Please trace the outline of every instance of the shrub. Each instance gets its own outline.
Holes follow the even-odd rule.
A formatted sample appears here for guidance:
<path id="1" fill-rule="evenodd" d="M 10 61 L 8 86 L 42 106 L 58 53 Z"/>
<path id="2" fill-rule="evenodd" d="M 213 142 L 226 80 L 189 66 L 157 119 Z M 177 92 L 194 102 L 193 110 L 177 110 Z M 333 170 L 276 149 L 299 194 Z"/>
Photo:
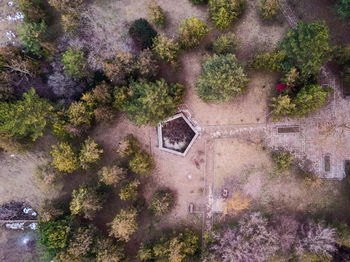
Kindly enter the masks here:
<path id="1" fill-rule="evenodd" d="M 151 200 L 150 207 L 151 212 L 156 216 L 161 216 L 167 213 L 171 210 L 174 205 L 175 199 L 174 200 L 174 195 L 172 191 L 168 189 L 162 189 L 164 190 L 159 190 L 154 193 Z"/>
<path id="2" fill-rule="evenodd" d="M 53 158 L 52 163 L 52 165 L 60 171 L 64 172 L 71 173 L 77 169 L 78 169 L 79 165 L 78 160 L 70 145 L 66 143 L 62 142 L 58 144 L 53 146 L 52 145 L 52 149 L 50 153 Z"/>
<path id="3" fill-rule="evenodd" d="M 67 50 L 62 56 L 62 63 L 63 63 L 66 74 L 76 80 L 80 79 L 88 75 L 87 60 L 85 57 L 84 52 L 77 49 L 73 49 L 69 46 Z"/>
<path id="4" fill-rule="evenodd" d="M 139 53 L 136 64 L 136 67 L 137 71 L 140 78 L 146 79 L 150 79 L 154 77 L 158 74 L 159 70 L 158 62 L 155 57 L 153 53 L 150 49 L 146 49 Z"/>
<path id="5" fill-rule="evenodd" d="M 213 50 L 216 54 L 220 55 L 221 54 L 226 55 L 224 54 L 235 53 L 237 50 L 239 45 L 239 41 L 236 37 L 234 33 L 230 32 L 229 33 L 223 34 L 219 37 L 216 40 L 213 44 Z"/>
<path id="6" fill-rule="evenodd" d="M 38 23 L 42 21 L 44 19 L 45 15 L 43 4 L 42 0 L 17 0 L 18 8 L 20 12 L 24 15 L 24 18 L 26 22 L 31 22 Z"/>
<path id="7" fill-rule="evenodd" d="M 81 101 L 77 102 L 73 102 L 70 106 L 67 113 L 69 118 L 69 122 L 75 126 L 79 126 L 84 125 L 90 126 L 92 120 L 93 112 L 89 109 L 88 109 L 86 104 Z"/>
<path id="8" fill-rule="evenodd" d="M 118 52 L 113 60 L 105 63 L 104 70 L 104 71 L 106 75 L 112 82 L 119 83 L 124 83 L 122 82 L 132 75 L 131 74 L 135 71 L 135 58 L 133 54 L 129 52 Z"/>
<path id="9" fill-rule="evenodd" d="M 260 14 L 264 20 L 271 20 L 275 18 L 277 15 L 280 9 L 280 7 L 277 0 L 259 0 L 259 8 Z"/>
<path id="10" fill-rule="evenodd" d="M 35 141 L 38 137 L 43 136 L 44 131 L 52 114 L 53 108 L 51 104 L 45 99 L 39 97 L 36 93 L 32 87 L 28 92 L 23 94 L 22 99 L 18 100 L 14 103 L 0 102 L 0 133 L 4 132 L 5 133 L 16 138 L 30 139 L 31 141 Z"/>
<path id="11" fill-rule="evenodd" d="M 79 160 L 80 164 L 83 169 L 88 169 L 89 165 L 90 165 L 96 162 L 100 159 L 103 152 L 103 150 L 99 146 L 93 139 L 89 138 L 85 140 L 80 152 L 79 156 Z"/>
<path id="12" fill-rule="evenodd" d="M 157 33 L 148 22 L 146 19 L 141 18 L 134 21 L 131 26 L 129 30 L 130 35 L 138 42 L 140 43 L 142 49 L 150 48 L 151 47 L 153 43 L 153 38 L 157 37 Z"/>
<path id="13" fill-rule="evenodd" d="M 135 233 L 138 227 L 137 218 L 137 210 L 134 208 L 130 208 L 128 209 L 121 209 L 119 213 L 116 216 L 111 223 L 107 224 L 111 227 L 109 235 L 124 241 L 127 242 L 129 241 L 132 234 Z"/>
<path id="14" fill-rule="evenodd" d="M 234 55 L 230 54 L 226 55 L 215 55 L 206 59 L 203 65 L 202 71 L 197 81 L 195 90 L 198 96 L 202 99 L 207 102 L 215 102 L 219 103 L 228 101 L 238 95 L 244 91 L 248 83 L 248 79 L 245 74 L 242 67 L 239 65 L 238 61 Z"/>
<path id="15" fill-rule="evenodd" d="M 125 200 L 136 201 L 138 196 L 138 187 L 140 184 L 139 180 L 136 179 L 136 180 L 130 182 L 123 186 L 120 190 L 119 196 L 121 200 Z"/>
<path id="16" fill-rule="evenodd" d="M 117 167 L 119 166 L 113 165 L 115 166 L 106 166 L 101 169 L 98 173 L 99 181 L 100 181 L 107 185 L 117 185 L 121 180 L 125 178 L 126 172 L 123 168 Z"/>
<path id="17" fill-rule="evenodd" d="M 85 219 L 93 220 L 97 212 L 98 211 L 102 209 L 102 202 L 101 198 L 96 192 L 93 188 L 89 187 L 87 188 L 81 188 L 73 190 L 72 197 L 72 199 L 70 203 L 70 210 L 73 215 L 83 215 Z"/>
<path id="18" fill-rule="evenodd" d="M 325 22 L 319 22 L 310 24 L 306 24 L 302 22 L 298 23 L 297 28 L 293 29 L 290 29 L 283 41 L 278 45 L 283 51 L 285 55 L 285 60 L 288 60 L 291 66 L 284 68 L 285 73 L 289 71 L 291 67 L 296 66 L 300 69 L 301 76 L 307 77 L 313 74 L 317 74 L 319 71 L 323 63 L 329 61 L 331 48 L 329 41 L 329 31 Z"/>
<path id="19" fill-rule="evenodd" d="M 158 5 L 156 1 L 152 0 L 148 3 L 147 12 L 148 10 L 148 17 L 151 23 L 152 23 L 160 27 L 163 27 L 165 23 L 165 14 L 162 8 Z"/>
<path id="20" fill-rule="evenodd" d="M 28 53 L 40 58 L 43 56 L 43 50 L 41 46 L 41 44 L 45 37 L 47 33 L 47 27 L 44 21 L 40 22 L 42 23 L 33 23 L 27 22 L 23 23 L 20 27 L 17 28 L 17 33 L 18 31 L 19 38 L 25 49 L 26 53 Z"/>
<path id="21" fill-rule="evenodd" d="M 287 152 L 276 152 L 274 153 L 273 154 L 273 160 L 275 165 L 276 171 L 280 173 L 284 172 L 289 169 L 293 162 L 294 156 Z"/>
<path id="22" fill-rule="evenodd" d="M 127 113 L 127 117 L 136 124 L 141 125 L 149 124 L 154 126 L 158 123 L 169 117 L 175 113 L 178 106 L 182 103 L 185 91 L 184 87 L 179 84 L 167 84 L 164 79 L 162 79 L 155 82 L 134 82 L 129 86 L 131 96 L 127 102 L 123 107 L 123 110 Z"/>
<path id="23" fill-rule="evenodd" d="M 209 15 L 212 21 L 215 26 L 216 27 L 221 30 L 228 29 L 232 23 L 233 22 L 242 14 L 246 7 L 246 1 L 244 0 L 209 0 Z"/>
<path id="24" fill-rule="evenodd" d="M 193 18 L 183 19 L 181 22 L 179 26 L 179 40 L 183 49 L 187 49 L 192 48 L 199 45 L 202 40 L 209 32 L 209 30 L 205 22 L 195 17 L 191 17 Z"/>
<path id="25" fill-rule="evenodd" d="M 168 39 L 165 35 L 161 34 L 154 39 L 153 48 L 154 52 L 157 54 L 160 59 L 166 61 L 166 62 L 174 64 L 178 57 L 179 51 L 179 46 L 177 42 L 173 39 Z"/>
<path id="26" fill-rule="evenodd" d="M 146 152 L 137 152 L 130 161 L 129 164 L 130 170 L 135 173 L 141 176 L 145 176 L 149 175 L 152 171 L 154 166 L 154 162 L 153 157 Z"/>

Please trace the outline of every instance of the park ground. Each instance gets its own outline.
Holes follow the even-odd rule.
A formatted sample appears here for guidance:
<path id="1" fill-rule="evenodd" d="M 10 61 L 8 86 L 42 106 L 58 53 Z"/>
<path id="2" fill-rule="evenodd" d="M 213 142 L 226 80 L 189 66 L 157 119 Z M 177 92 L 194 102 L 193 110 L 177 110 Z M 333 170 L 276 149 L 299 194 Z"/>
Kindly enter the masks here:
<path id="1" fill-rule="evenodd" d="M 100 166 L 113 163 L 117 157 L 116 148 L 118 144 L 127 134 L 132 133 L 140 141 L 142 148 L 152 154 L 155 160 L 155 170 L 141 190 L 147 202 L 157 188 L 168 187 L 176 192 L 176 204 L 172 212 L 160 221 L 149 219 L 145 216 L 142 224 L 131 245 L 137 244 L 146 235 L 151 238 L 156 229 L 191 226 L 200 231 L 202 224 L 202 212 L 206 210 L 206 189 L 208 185 L 208 175 L 213 175 L 214 179 L 213 187 L 214 195 L 218 196 L 225 185 L 231 194 L 236 191 L 250 199 L 249 209 L 259 209 L 269 212 L 276 210 L 306 214 L 326 218 L 348 220 L 349 206 L 346 181 L 325 181 L 316 185 L 307 184 L 300 176 L 297 168 L 293 167 L 288 173 L 275 176 L 270 150 L 261 135 L 233 135 L 224 139 L 215 131 L 230 127 L 235 131 L 240 129 L 266 126 L 269 99 L 273 94 L 279 75 L 274 73 L 258 72 L 249 74 L 250 82 L 246 92 L 232 101 L 221 104 L 209 104 L 199 100 L 194 91 L 195 83 L 201 69 L 201 59 L 206 53 L 206 46 L 220 33 L 213 29 L 203 43 L 197 48 L 181 56 L 181 68 L 176 72 L 164 65 L 160 74 L 168 81 L 177 81 L 183 83 L 187 90 L 185 105 L 203 131 L 185 158 L 158 150 L 156 127 L 136 127 L 121 114 L 111 124 L 95 126 L 89 135 L 102 146 L 105 153 Z M 20 154 L 0 153 L 0 204 L 11 200 L 27 202 L 37 209 L 47 196 L 53 197 L 67 193 L 78 186 L 84 178 L 84 174 L 75 174 L 71 177 L 67 177 L 64 187 L 58 192 L 42 192 L 35 186 L 34 173 L 36 165 L 44 162 L 51 145 L 55 143 L 54 139 L 48 135 L 39 141 L 31 152 Z M 132 50 L 127 33 L 128 25 L 135 19 L 147 16 L 145 9 L 147 0 L 135 0 L 125 1 L 103 0 L 92 2 L 84 14 L 92 25 L 94 38 L 88 43 L 78 39 L 73 39 L 72 44 L 80 45 L 91 44 L 97 45 L 89 58 L 98 69 L 100 61 L 112 56 L 119 50 Z M 236 56 L 245 64 L 252 51 L 262 49 L 272 49 L 277 42 L 282 39 L 289 28 L 283 17 L 279 17 L 276 22 L 265 24 L 257 13 L 257 0 L 248 0 L 247 11 L 231 29 L 241 41 L 241 47 Z M 169 1 L 159 0 L 159 4 L 167 12 L 168 22 L 167 26 L 163 31 L 168 37 L 176 36 L 179 24 L 182 19 L 194 16 L 207 20 L 207 12 L 205 7 L 191 5 L 188 0 Z M 98 216 L 96 222 L 103 230 L 106 223 L 110 222 L 120 208 L 110 199 L 106 206 Z M 319 7 L 330 26 L 331 32 L 343 32 L 339 23 L 331 21 L 326 0 L 322 0 L 325 4 Z M 14 30 L 16 24 L 1 20 L 0 25 L 1 36 L 9 30 Z M 190 202 L 195 205 L 196 214 L 189 214 L 188 209 Z M 208 172 L 208 161 L 213 161 L 213 173 Z M 342 39 L 342 35 L 334 34 L 332 40 Z M 7 7 L 0 12 L 13 12 Z M 210 141 L 214 144 L 213 148 L 207 145 Z M 1 240 L 1 244 L 12 244 Z M 7 39 L 0 41 L 3 46 Z M 8 14 L 1 13 L 1 18 Z M 0 239 L 4 239 L 4 232 Z"/>

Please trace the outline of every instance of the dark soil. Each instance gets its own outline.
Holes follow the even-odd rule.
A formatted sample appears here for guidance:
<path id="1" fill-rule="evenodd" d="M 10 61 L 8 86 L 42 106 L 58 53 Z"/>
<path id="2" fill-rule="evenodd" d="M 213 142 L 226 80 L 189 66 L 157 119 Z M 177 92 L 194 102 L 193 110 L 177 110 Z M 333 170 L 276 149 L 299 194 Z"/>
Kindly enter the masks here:
<path id="1" fill-rule="evenodd" d="M 186 141 L 187 146 L 191 141 L 195 135 L 195 133 L 182 117 L 180 117 L 166 123 L 163 127 L 162 129 L 163 137 L 163 143 L 165 138 L 169 139 L 170 142 L 174 144 L 182 141 Z"/>
<path id="2" fill-rule="evenodd" d="M 36 216 L 31 215 L 33 214 L 31 213 L 36 211 L 32 210 L 26 214 L 23 210 L 25 208 L 31 208 L 30 206 L 22 202 L 17 202 L 11 201 L 13 202 L 6 203 L 1 206 L 0 207 L 0 220 L 36 220 Z"/>

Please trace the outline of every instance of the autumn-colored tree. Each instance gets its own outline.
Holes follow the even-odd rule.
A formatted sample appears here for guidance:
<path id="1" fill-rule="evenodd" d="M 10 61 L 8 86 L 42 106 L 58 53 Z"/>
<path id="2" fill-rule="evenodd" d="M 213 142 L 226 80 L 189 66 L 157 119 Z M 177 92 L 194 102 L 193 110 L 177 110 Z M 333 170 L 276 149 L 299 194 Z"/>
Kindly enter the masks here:
<path id="1" fill-rule="evenodd" d="M 199 45 L 200 43 L 203 39 L 209 32 L 208 26 L 207 26 L 205 22 L 195 17 L 191 17 L 193 18 L 183 19 L 181 22 L 179 26 L 179 40 L 182 48 L 185 49 L 189 49 Z"/>
<path id="2" fill-rule="evenodd" d="M 96 235 L 96 229 L 92 226 L 88 227 L 79 227 L 77 231 L 77 232 L 74 233 L 73 237 L 68 246 L 67 251 L 73 258 L 81 258 L 87 255 L 91 250 L 94 239 Z"/>
<path id="3" fill-rule="evenodd" d="M 148 4 L 147 8 L 149 21 L 157 26 L 162 27 L 165 25 L 165 13 L 162 8 L 158 5 L 156 1 L 152 0 L 148 3 Z"/>
<path id="4" fill-rule="evenodd" d="M 76 190 L 73 190 L 72 197 L 72 199 L 70 203 L 70 209 L 72 214 L 75 215 L 82 215 L 87 219 L 92 220 L 100 209 L 102 209 L 102 201 L 101 197 L 97 194 L 96 190 L 90 187 L 82 187 Z"/>
<path id="5" fill-rule="evenodd" d="M 109 61 L 106 62 L 104 66 L 104 71 L 106 75 L 112 82 L 117 83 L 124 83 L 124 82 L 135 70 L 135 66 L 136 60 L 135 62 L 135 57 L 132 53 L 128 52 L 118 52 L 114 58 L 113 60 Z"/>
<path id="6" fill-rule="evenodd" d="M 138 227 L 137 218 L 137 210 L 134 208 L 130 208 L 126 209 L 121 209 L 119 213 L 116 216 L 111 223 L 107 224 L 111 227 L 110 232 L 110 236 L 112 236 L 119 239 L 124 241 L 127 242 L 129 241 L 132 234 L 135 233 Z"/>
<path id="7" fill-rule="evenodd" d="M 259 10 L 261 15 L 263 19 L 268 20 L 274 19 L 277 15 L 280 9 L 280 8 L 279 4 L 277 0 L 260 0 L 259 3 Z"/>
<path id="8" fill-rule="evenodd" d="M 93 114 L 92 109 L 88 108 L 87 104 L 82 101 L 78 101 L 80 102 L 73 102 L 70 106 L 67 113 L 69 118 L 70 123 L 74 125 L 75 126 L 81 126 L 85 125 L 90 126 L 92 119 Z"/>
<path id="9" fill-rule="evenodd" d="M 77 169 L 78 169 L 79 165 L 78 159 L 76 155 L 72 149 L 70 145 L 64 142 L 59 143 L 59 144 L 52 146 L 52 151 L 51 149 L 50 153 L 53 159 L 52 160 L 52 165 L 60 171 L 64 172 L 71 173 Z"/>
<path id="10" fill-rule="evenodd" d="M 84 1 L 85 0 L 49 0 L 49 4 L 51 5 L 61 12 L 64 12 L 68 10 L 73 8 L 74 9 L 78 8 L 83 5 Z"/>
<path id="11" fill-rule="evenodd" d="M 141 176 L 147 176 L 153 171 L 154 165 L 154 161 L 153 157 L 146 152 L 142 151 L 141 152 L 137 152 L 132 158 L 129 163 L 129 167 L 131 171 Z"/>
<path id="12" fill-rule="evenodd" d="M 151 79 L 157 75 L 159 71 L 159 67 L 157 59 L 155 57 L 154 53 L 149 49 L 144 49 L 144 50 L 140 52 L 137 58 L 136 65 L 137 72 L 139 77 L 145 79 Z"/>
<path id="13" fill-rule="evenodd" d="M 123 261 L 124 257 L 125 257 L 124 252 L 124 248 L 119 244 L 115 243 L 112 239 L 104 237 L 100 237 L 95 241 L 95 245 L 92 252 L 96 254 L 96 261 L 99 262 L 118 262 Z"/>
<path id="14" fill-rule="evenodd" d="M 84 169 L 88 169 L 89 166 L 99 160 L 103 152 L 103 150 L 93 139 L 89 138 L 85 140 L 80 152 L 79 157 L 80 166 Z"/>
<path id="15" fill-rule="evenodd" d="M 160 59 L 172 64 L 175 64 L 179 54 L 179 49 L 180 49 L 179 45 L 174 39 L 170 39 L 168 38 L 163 34 L 159 34 L 154 40 L 153 47 L 152 47 L 154 51 L 158 56 Z"/>
<path id="16" fill-rule="evenodd" d="M 120 199 L 123 200 L 136 201 L 138 196 L 138 186 L 140 185 L 140 181 L 136 179 L 128 183 L 121 187 L 119 195 Z"/>
<path id="17" fill-rule="evenodd" d="M 237 50 L 239 45 L 239 41 L 235 35 L 234 33 L 230 32 L 229 33 L 223 34 L 217 38 L 213 44 L 213 51 L 217 54 L 219 55 L 222 54 L 224 55 L 230 53 L 235 53 Z"/>
<path id="18" fill-rule="evenodd" d="M 168 189 L 160 189 L 162 190 L 157 190 L 152 196 L 151 202 L 149 207 L 152 213 L 156 216 L 161 216 L 167 213 L 171 210 L 174 205 L 175 199 L 174 195 L 172 191 Z"/>
<path id="19" fill-rule="evenodd" d="M 126 170 L 116 165 L 112 166 L 106 166 L 101 169 L 98 173 L 99 181 L 100 181 L 107 185 L 112 185 L 116 186 L 121 180 L 125 178 Z"/>
<path id="20" fill-rule="evenodd" d="M 128 134 L 118 145 L 118 147 L 116 150 L 118 154 L 122 157 L 133 157 L 136 153 L 140 151 L 140 146 L 138 141 L 132 134 Z"/>

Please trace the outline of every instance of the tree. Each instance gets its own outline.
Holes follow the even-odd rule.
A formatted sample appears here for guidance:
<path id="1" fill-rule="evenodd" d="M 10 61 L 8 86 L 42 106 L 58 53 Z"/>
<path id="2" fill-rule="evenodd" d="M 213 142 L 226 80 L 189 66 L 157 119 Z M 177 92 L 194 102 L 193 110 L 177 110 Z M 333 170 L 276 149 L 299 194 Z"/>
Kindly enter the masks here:
<path id="1" fill-rule="evenodd" d="M 55 256 L 56 253 L 61 250 L 66 248 L 69 242 L 71 235 L 71 225 L 70 218 L 66 216 L 66 218 L 54 221 L 44 222 L 39 222 L 38 226 L 39 238 L 39 243 L 44 246 L 48 248 L 48 251 L 51 257 Z"/>
<path id="2" fill-rule="evenodd" d="M 96 229 L 92 226 L 88 227 L 79 227 L 77 231 L 73 236 L 73 237 L 68 246 L 67 252 L 74 258 L 81 258 L 87 255 L 91 250 L 96 234 Z"/>
<path id="3" fill-rule="evenodd" d="M 212 21 L 215 26 L 216 27 L 221 30 L 228 29 L 232 23 L 233 22 L 242 14 L 246 7 L 246 1 L 244 0 L 209 0 L 208 7 L 209 5 L 209 15 Z"/>
<path id="4" fill-rule="evenodd" d="M 168 189 L 163 189 L 161 190 L 157 190 L 152 196 L 151 202 L 149 207 L 152 213 L 156 216 L 161 216 L 167 213 L 171 210 L 174 205 L 175 199 L 174 200 L 174 195 L 172 191 Z"/>
<path id="5" fill-rule="evenodd" d="M 136 153 L 140 151 L 140 146 L 138 141 L 132 134 L 128 134 L 118 145 L 117 152 L 120 156 L 125 158 L 129 157 L 133 157 Z"/>
<path id="6" fill-rule="evenodd" d="M 47 33 L 47 27 L 46 23 L 43 21 L 39 23 L 24 22 L 21 26 L 17 28 L 18 35 L 20 40 L 24 46 L 26 53 L 28 53 L 40 58 L 43 56 L 43 51 L 41 45 L 42 42 Z"/>
<path id="7" fill-rule="evenodd" d="M 106 75 L 112 82 L 117 83 L 122 83 L 135 71 L 136 67 L 135 62 L 136 64 L 135 58 L 133 54 L 129 52 L 118 52 L 112 61 L 105 62 L 104 71 Z"/>
<path id="8" fill-rule="evenodd" d="M 139 77 L 145 79 L 150 79 L 154 77 L 158 74 L 159 70 L 158 62 L 153 52 L 149 49 L 145 49 L 139 53 L 136 64 L 136 67 Z"/>
<path id="9" fill-rule="evenodd" d="M 304 86 L 298 93 L 296 97 L 293 100 L 293 104 L 294 102 L 296 106 L 296 110 L 295 112 L 296 116 L 300 117 L 304 117 L 311 113 L 312 113 L 319 109 L 326 101 L 328 96 L 328 92 L 318 85 L 307 85 L 309 86 Z"/>
<path id="10" fill-rule="evenodd" d="M 196 4 L 204 4 L 208 3 L 208 0 L 189 0 L 191 3 Z"/>
<path id="11" fill-rule="evenodd" d="M 288 170 L 292 164 L 294 159 L 294 156 L 287 152 L 274 152 L 272 156 L 276 169 L 276 170 L 278 173 L 282 173 Z"/>
<path id="12" fill-rule="evenodd" d="M 73 190 L 72 197 L 72 199 L 70 203 L 70 210 L 73 215 L 82 215 L 87 219 L 92 220 L 95 216 L 97 212 L 98 211 L 102 209 L 102 201 L 101 197 L 97 194 L 96 190 L 90 187 L 86 188 L 82 187 L 77 190 Z"/>
<path id="13" fill-rule="evenodd" d="M 155 82 L 133 82 L 130 86 L 130 92 L 132 95 L 123 107 L 124 110 L 130 120 L 139 125 L 144 125 L 149 124 L 154 126 L 158 123 L 169 117 L 175 113 L 178 107 L 182 102 L 185 91 L 184 87 L 180 84 L 167 84 L 164 79 L 162 79 Z"/>
<path id="14" fill-rule="evenodd" d="M 119 196 L 121 200 L 125 200 L 136 201 L 138 196 L 138 186 L 140 185 L 140 181 L 136 179 L 132 181 L 121 187 L 120 191 Z"/>
<path id="15" fill-rule="evenodd" d="M 203 39 L 209 32 L 209 30 L 205 22 L 195 17 L 191 17 L 193 18 L 183 19 L 181 22 L 179 26 L 179 37 L 181 45 L 183 49 L 189 49 L 199 45 L 200 43 Z"/>
<path id="16" fill-rule="evenodd" d="M 43 133 L 52 115 L 53 108 L 51 104 L 45 99 L 39 97 L 36 93 L 32 87 L 28 92 L 23 94 L 22 99 L 15 102 L 14 103 L 0 102 L 0 132 L 8 133 L 10 135 L 17 138 L 26 138 L 35 141 L 38 137 L 43 136 Z"/>
<path id="17" fill-rule="evenodd" d="M 69 118 L 69 122 L 75 126 L 80 126 L 85 125 L 90 126 L 92 119 L 93 113 L 82 100 L 78 102 L 73 102 L 70 106 L 67 113 Z"/>
<path id="18" fill-rule="evenodd" d="M 156 1 L 152 0 L 148 3 L 148 4 L 147 8 L 149 21 L 157 26 L 162 27 L 165 25 L 165 14 L 162 8 L 158 5 Z"/>
<path id="19" fill-rule="evenodd" d="M 141 18 L 136 20 L 135 20 L 132 24 L 129 30 L 129 34 L 139 43 L 141 48 L 143 49 L 150 48 L 153 44 L 153 40 L 157 35 L 157 33 L 153 28 L 148 22 L 146 19 Z"/>
<path id="20" fill-rule="evenodd" d="M 137 210 L 134 208 L 131 208 L 127 209 L 121 209 L 120 211 L 109 225 L 111 227 L 109 235 L 127 242 L 129 241 L 132 234 L 136 231 L 138 227 L 137 218 Z"/>
<path id="21" fill-rule="evenodd" d="M 234 33 L 230 32 L 229 33 L 223 34 L 217 38 L 213 44 L 213 51 L 217 54 L 219 55 L 222 54 L 224 55 L 230 53 L 235 53 L 237 50 L 239 45 L 239 41 L 236 37 Z"/>
<path id="22" fill-rule="evenodd" d="M 296 105 L 293 103 L 291 98 L 287 95 L 280 95 L 276 98 L 272 98 L 270 103 L 271 113 L 272 119 L 275 121 L 281 120 L 283 117 L 293 115 L 296 109 Z"/>
<path id="23" fill-rule="evenodd" d="M 86 140 L 85 140 L 80 152 L 79 159 L 80 164 L 83 169 L 88 169 L 89 165 L 90 165 L 98 161 L 100 158 L 103 152 L 103 148 L 102 150 L 99 146 L 93 139 L 89 138 Z"/>
<path id="24" fill-rule="evenodd" d="M 100 181 L 107 185 L 112 185 L 116 186 L 121 180 L 125 178 L 126 170 L 117 166 L 118 165 L 113 165 L 115 166 L 106 166 L 101 169 L 98 173 L 99 181 Z"/>
<path id="25" fill-rule="evenodd" d="M 70 47 L 68 47 L 66 53 L 65 51 L 62 55 L 62 63 L 63 63 L 66 74 L 76 80 L 78 80 L 88 75 L 88 71 L 87 60 L 85 57 L 84 52 L 78 49 L 73 49 Z"/>
<path id="26" fill-rule="evenodd" d="M 280 9 L 280 7 L 277 0 L 260 0 L 259 3 L 259 10 L 261 15 L 263 19 L 268 20 L 270 20 L 274 19 L 277 15 Z"/>
<path id="27" fill-rule="evenodd" d="M 307 24 L 300 22 L 295 29 L 290 29 L 283 41 L 278 45 L 286 55 L 285 60 L 289 61 L 290 67 L 285 68 L 285 72 L 289 71 L 292 66 L 296 67 L 300 70 L 301 76 L 307 77 L 307 76 L 318 73 L 323 63 L 329 61 L 331 48 L 329 41 L 329 31 L 325 22 L 320 21 L 312 24 Z"/>
<path id="28" fill-rule="evenodd" d="M 64 172 L 71 173 L 76 170 L 79 166 L 78 159 L 74 152 L 69 144 L 62 142 L 60 143 L 52 146 L 52 149 L 50 153 L 53 159 L 52 160 L 52 165 L 60 171 Z"/>
<path id="29" fill-rule="evenodd" d="M 260 213 L 253 213 L 248 215 L 247 215 L 240 220 L 238 229 L 232 229 L 230 228 L 223 230 L 221 234 L 217 233 L 214 233 L 214 237 L 215 241 L 213 245 L 211 245 L 212 257 L 214 259 L 218 259 L 224 262 L 234 261 L 241 262 L 254 262 L 265 261 L 274 254 L 278 250 L 277 243 L 278 237 L 276 232 L 268 230 L 267 219 L 263 218 Z"/>
<path id="30" fill-rule="evenodd" d="M 154 165 L 154 161 L 153 157 L 146 152 L 142 151 L 135 153 L 135 154 L 132 158 L 129 163 L 129 167 L 131 171 L 141 176 L 147 176 L 153 171 Z"/>
<path id="31" fill-rule="evenodd" d="M 174 64 L 176 61 L 178 57 L 179 49 L 179 44 L 173 39 L 168 39 L 165 35 L 161 34 L 159 34 L 154 40 L 153 47 L 152 47 L 154 51 L 158 56 L 160 59 L 172 64 Z"/>
<path id="32" fill-rule="evenodd" d="M 296 250 L 298 255 L 302 256 L 310 253 L 315 255 L 319 258 L 332 258 L 331 254 L 337 250 L 336 245 L 336 231 L 332 228 L 326 227 L 320 223 L 316 224 L 310 222 L 303 225 L 300 229 L 301 233 L 300 238 L 296 244 Z"/>
<path id="33" fill-rule="evenodd" d="M 181 233 L 176 233 L 174 230 L 172 234 L 165 237 L 163 237 L 153 243 L 146 245 L 142 243 L 138 253 L 138 255 L 141 261 L 154 261 L 152 260 L 161 261 L 178 262 L 190 260 L 195 257 L 200 250 L 200 244 L 198 236 L 193 232 L 188 229 Z"/>
<path id="34" fill-rule="evenodd" d="M 290 87 L 296 86 L 295 85 L 298 80 L 300 76 L 299 72 L 296 67 L 292 67 L 285 75 L 281 80 L 281 82 Z"/>
<path id="35" fill-rule="evenodd" d="M 96 255 L 96 261 L 99 262 L 118 262 L 123 261 L 124 256 L 124 249 L 121 245 L 117 244 L 111 239 L 103 237 L 99 237 L 95 242 L 95 246 L 93 250 Z"/>
<path id="36" fill-rule="evenodd" d="M 219 103 L 228 101 L 238 95 L 244 91 L 248 83 L 248 79 L 242 68 L 239 64 L 234 54 L 229 54 L 227 55 L 215 55 L 206 59 L 204 62 L 202 71 L 197 81 L 195 90 L 198 96 L 202 99 L 207 102 L 215 102 Z"/>

